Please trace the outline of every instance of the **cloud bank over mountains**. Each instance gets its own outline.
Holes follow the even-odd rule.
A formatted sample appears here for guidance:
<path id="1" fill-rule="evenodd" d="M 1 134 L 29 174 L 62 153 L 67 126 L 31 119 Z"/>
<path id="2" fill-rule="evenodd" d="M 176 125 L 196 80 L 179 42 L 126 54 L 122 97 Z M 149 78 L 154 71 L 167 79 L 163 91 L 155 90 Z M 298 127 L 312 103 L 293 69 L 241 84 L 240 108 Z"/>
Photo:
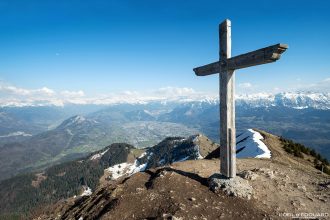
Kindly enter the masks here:
<path id="1" fill-rule="evenodd" d="M 122 92 L 93 95 L 86 94 L 83 90 L 72 91 L 70 90 L 56 91 L 47 87 L 32 89 L 21 88 L 2 81 L 0 81 L 0 106 L 43 106 L 48 105 L 63 106 L 66 104 L 86 104 L 107 105 L 123 103 L 142 104 L 154 101 L 158 101 L 162 102 L 173 101 L 184 102 L 199 101 L 218 102 L 218 92 L 205 92 L 197 91 L 192 88 L 184 87 L 164 87 L 154 90 L 147 90 L 143 92 L 133 91 L 122 91 Z M 252 87 L 252 84 L 247 82 L 238 84 L 238 88 L 245 88 L 247 94 L 235 94 L 238 100 L 251 100 L 255 101 L 260 99 L 274 101 L 279 93 L 285 94 L 281 96 L 289 99 L 298 98 L 299 94 L 303 94 L 310 99 L 322 97 L 323 100 L 328 100 L 330 96 L 330 78 L 326 78 L 320 82 L 308 85 L 298 87 L 300 91 L 309 91 L 307 92 L 289 92 L 279 91 L 275 93 L 251 93 L 248 89 Z"/>
<path id="2" fill-rule="evenodd" d="M 73 91 L 68 90 L 60 91 L 55 91 L 47 87 L 43 87 L 38 89 L 30 89 L 20 88 L 0 81 L 0 106 L 38 106 L 49 105 L 62 106 L 66 104 L 94 104 L 105 105 L 121 103 L 146 103 L 152 101 L 191 101 L 207 99 L 217 99 L 218 93 L 210 93 L 198 92 L 191 88 L 164 87 L 159 89 L 142 93 L 135 91 L 126 91 L 115 93 L 101 94 L 94 96 L 88 96 L 83 90 Z"/>

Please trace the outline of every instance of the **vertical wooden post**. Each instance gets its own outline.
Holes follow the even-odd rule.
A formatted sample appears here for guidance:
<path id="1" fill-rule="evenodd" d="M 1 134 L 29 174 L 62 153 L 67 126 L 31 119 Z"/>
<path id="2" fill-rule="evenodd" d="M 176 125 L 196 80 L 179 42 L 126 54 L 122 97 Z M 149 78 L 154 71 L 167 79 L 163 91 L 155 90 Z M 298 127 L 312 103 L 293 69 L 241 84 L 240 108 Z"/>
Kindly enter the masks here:
<path id="1" fill-rule="evenodd" d="M 236 176 L 236 140 L 235 117 L 235 74 L 234 70 L 273 62 L 277 61 L 289 46 L 285 44 L 278 44 L 244 54 L 231 58 L 231 21 L 227 19 L 219 25 L 219 37 L 220 44 L 219 57 L 220 55 L 219 61 L 195 68 L 194 71 L 197 76 L 204 76 L 219 73 L 220 83 L 220 131 L 220 160 L 221 158 L 220 172 L 226 177 L 231 178 Z"/>
<path id="2" fill-rule="evenodd" d="M 220 155 L 221 163 L 220 170 L 223 175 L 229 178 L 236 177 L 236 140 L 235 117 L 235 72 L 232 70 L 228 70 L 226 62 L 227 62 L 227 59 L 231 57 L 231 21 L 227 19 L 219 25 L 220 48 L 220 76 L 219 74 L 220 82 Z"/>

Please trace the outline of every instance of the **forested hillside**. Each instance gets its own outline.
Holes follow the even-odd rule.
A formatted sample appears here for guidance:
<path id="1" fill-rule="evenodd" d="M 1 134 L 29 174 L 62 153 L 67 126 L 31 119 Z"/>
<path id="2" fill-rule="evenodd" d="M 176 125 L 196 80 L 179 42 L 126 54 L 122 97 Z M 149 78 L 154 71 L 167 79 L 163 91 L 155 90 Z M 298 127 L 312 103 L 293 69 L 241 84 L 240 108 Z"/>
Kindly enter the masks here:
<path id="1" fill-rule="evenodd" d="M 71 197 L 75 195 L 79 195 L 83 192 L 83 187 L 90 187 L 93 191 L 99 183 L 99 179 L 103 174 L 104 169 L 115 164 L 126 162 L 131 153 L 135 148 L 130 145 L 122 143 L 123 144 L 113 144 L 103 149 L 104 154 L 99 158 L 95 159 L 91 159 L 92 155 L 88 157 L 70 162 L 68 162 L 51 167 L 42 172 L 19 175 L 10 179 L 5 180 L 0 183 L 0 219 L 4 218 L 4 216 L 10 217 L 17 216 L 41 205 L 49 204 L 59 200 L 60 199 Z M 101 150 L 92 154 L 95 155 L 100 154 Z"/>

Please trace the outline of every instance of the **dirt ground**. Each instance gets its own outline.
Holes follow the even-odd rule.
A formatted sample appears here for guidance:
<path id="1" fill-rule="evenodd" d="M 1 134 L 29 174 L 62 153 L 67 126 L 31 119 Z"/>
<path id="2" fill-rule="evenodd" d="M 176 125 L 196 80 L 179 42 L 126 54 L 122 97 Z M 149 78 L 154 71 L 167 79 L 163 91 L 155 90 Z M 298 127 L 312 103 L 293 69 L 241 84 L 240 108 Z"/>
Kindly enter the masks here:
<path id="1" fill-rule="evenodd" d="M 312 163 L 306 160 L 288 155 L 283 149 L 278 137 L 261 131 L 265 137 L 264 143 L 270 148 L 272 155 L 272 159 L 258 159 L 254 158 L 248 159 L 238 159 L 237 164 L 238 174 L 249 181 L 253 188 L 254 193 L 253 198 L 256 207 L 270 214 L 272 218 L 282 218 L 286 217 L 290 219 L 293 215 L 297 216 L 301 213 L 305 214 L 326 214 L 330 217 L 330 176 L 322 173 L 314 168 Z M 214 159 L 213 160 L 185 161 L 187 162 L 174 164 L 172 168 L 188 172 L 192 172 L 197 174 L 201 177 L 206 178 L 219 170 L 220 164 L 220 160 Z"/>
<path id="2" fill-rule="evenodd" d="M 49 214 L 38 219 L 80 219 L 81 217 L 85 220 L 90 219 L 206 219 L 268 219 L 265 211 L 258 210 L 253 202 L 245 201 L 242 199 L 228 196 L 222 193 L 216 194 L 209 190 L 207 183 L 207 179 L 193 173 L 183 171 L 174 167 L 166 167 L 135 174 L 131 178 L 125 179 L 120 183 L 115 186 L 111 184 L 107 187 L 99 190 L 90 197 L 67 201 L 65 205 L 55 206 L 56 210 Z"/>

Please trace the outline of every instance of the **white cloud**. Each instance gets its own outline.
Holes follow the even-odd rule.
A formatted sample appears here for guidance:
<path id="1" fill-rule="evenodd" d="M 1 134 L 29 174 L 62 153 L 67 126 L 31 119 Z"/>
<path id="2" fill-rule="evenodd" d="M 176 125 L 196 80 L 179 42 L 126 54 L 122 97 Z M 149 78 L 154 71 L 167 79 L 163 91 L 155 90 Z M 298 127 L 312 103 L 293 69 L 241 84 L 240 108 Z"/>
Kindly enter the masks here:
<path id="1" fill-rule="evenodd" d="M 139 93 L 135 91 L 131 91 L 127 90 L 126 91 L 120 92 L 119 95 L 126 96 L 134 96 L 139 95 Z"/>
<path id="2" fill-rule="evenodd" d="M 126 91 L 115 93 L 102 94 L 91 96 L 86 95 L 84 91 L 80 90 L 75 91 L 65 90 L 56 92 L 50 88 L 44 87 L 37 89 L 31 89 L 21 88 L 0 82 L 0 106 L 7 106 L 14 105 L 18 106 L 39 105 L 53 105 L 62 106 L 66 103 L 79 104 L 104 104 L 129 103 L 146 103 L 150 101 L 174 101 L 178 100 L 182 101 L 189 100 L 191 101 L 205 99 L 213 100 L 218 98 L 218 93 L 212 93 L 198 92 L 191 88 L 185 87 L 165 87 L 150 91 L 144 91 L 143 93 L 135 91 Z"/>
<path id="3" fill-rule="evenodd" d="M 186 96 L 194 94 L 196 94 L 196 93 L 192 88 L 182 87 L 184 88 L 174 87 L 164 87 L 159 89 L 153 92 L 156 94 L 166 96 L 166 97 L 171 96 Z"/>
<path id="4" fill-rule="evenodd" d="M 0 86 L 0 92 L 2 93 L 6 93 L 10 94 L 23 96 L 36 95 L 42 95 L 51 96 L 55 94 L 56 93 L 52 90 L 46 87 L 41 87 L 43 88 L 31 90 L 17 87 L 11 85 L 7 85 L 3 83 L 1 83 Z"/>
<path id="5" fill-rule="evenodd" d="M 6 93 L 14 94 L 19 95 L 26 95 L 30 94 L 30 91 L 28 90 L 23 89 L 12 86 L 0 85 L 0 91 Z"/>
<path id="6" fill-rule="evenodd" d="M 315 83 L 305 85 L 307 84 L 302 84 L 297 87 L 298 90 L 303 90 L 319 92 L 330 92 L 330 78 L 326 78 L 320 81 Z"/>
<path id="7" fill-rule="evenodd" d="M 74 91 L 70 90 L 56 91 L 47 87 L 32 89 L 21 88 L 4 82 L 5 81 L 0 81 L 0 106 L 8 106 L 51 105 L 62 106 L 67 103 L 78 104 L 100 104 L 104 105 L 122 103 L 146 103 L 152 101 L 177 101 L 218 100 L 218 91 L 210 93 L 198 91 L 188 87 L 164 87 L 154 90 L 148 90 L 141 92 L 129 90 L 115 93 L 100 94 L 91 96 L 87 94 L 82 90 L 78 90 Z M 295 89 L 314 91 L 326 91 L 330 92 L 330 78 L 326 78 L 320 82 L 295 88 Z M 238 88 L 235 94 L 245 94 L 253 92 L 259 87 L 248 82 L 238 84 Z M 270 88 L 273 93 L 283 92 L 283 88 Z"/>
<path id="8" fill-rule="evenodd" d="M 248 82 L 244 82 L 246 83 L 240 83 L 238 86 L 241 88 L 251 88 L 252 86 L 252 84 Z"/>
<path id="9" fill-rule="evenodd" d="M 32 89 L 32 93 L 33 92 L 44 94 L 50 96 L 54 95 L 56 93 L 54 91 L 46 87 L 43 87 L 43 88 L 35 90 L 34 92 Z"/>
<path id="10" fill-rule="evenodd" d="M 81 97 L 85 96 L 85 95 L 84 91 L 81 90 L 77 91 L 71 91 L 65 90 L 60 93 L 60 94 L 66 97 L 70 97 L 72 98 L 77 97 Z"/>

